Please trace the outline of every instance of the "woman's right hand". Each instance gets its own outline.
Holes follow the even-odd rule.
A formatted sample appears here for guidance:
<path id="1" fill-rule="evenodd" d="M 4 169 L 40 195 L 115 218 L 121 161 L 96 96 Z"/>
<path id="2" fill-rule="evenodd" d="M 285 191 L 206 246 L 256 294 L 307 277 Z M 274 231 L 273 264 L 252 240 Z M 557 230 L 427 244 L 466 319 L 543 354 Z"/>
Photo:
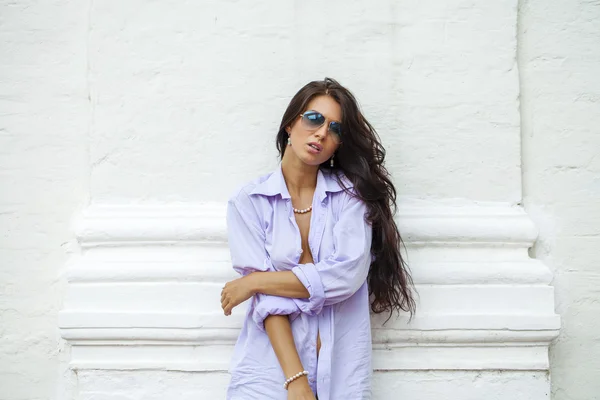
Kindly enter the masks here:
<path id="1" fill-rule="evenodd" d="M 306 375 L 291 382 L 288 386 L 288 400 L 317 400 L 309 385 Z"/>

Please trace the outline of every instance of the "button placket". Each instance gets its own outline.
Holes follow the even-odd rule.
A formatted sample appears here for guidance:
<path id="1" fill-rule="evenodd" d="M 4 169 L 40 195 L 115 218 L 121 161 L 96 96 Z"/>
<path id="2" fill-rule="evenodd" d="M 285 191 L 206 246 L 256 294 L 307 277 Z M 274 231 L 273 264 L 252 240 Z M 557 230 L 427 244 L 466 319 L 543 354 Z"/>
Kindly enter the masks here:
<path id="1" fill-rule="evenodd" d="M 311 250 L 316 262 L 318 262 L 317 257 L 318 259 L 318 251 L 320 247 L 321 239 L 323 232 L 325 223 L 324 218 L 326 214 L 326 208 L 322 207 L 318 210 L 316 221 L 315 234 L 312 239 L 311 244 Z"/>
<path id="2" fill-rule="evenodd" d="M 303 252 L 302 247 L 302 239 L 299 227 L 296 220 L 294 213 L 291 206 L 291 199 L 287 199 L 286 204 L 287 209 L 288 207 L 288 214 L 291 225 L 292 223 L 295 239 L 296 237 L 297 247 L 296 254 L 295 254 L 297 258 L 296 263 L 299 261 Z"/>

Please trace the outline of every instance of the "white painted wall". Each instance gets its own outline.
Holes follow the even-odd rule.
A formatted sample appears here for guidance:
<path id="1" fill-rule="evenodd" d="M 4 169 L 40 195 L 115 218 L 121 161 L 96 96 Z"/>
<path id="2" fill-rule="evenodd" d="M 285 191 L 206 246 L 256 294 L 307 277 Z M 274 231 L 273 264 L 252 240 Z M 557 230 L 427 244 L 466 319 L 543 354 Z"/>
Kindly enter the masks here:
<path id="1" fill-rule="evenodd" d="M 69 252 L 77 248 L 69 221 L 86 204 L 89 197 L 89 128 L 92 123 L 88 97 L 86 36 L 89 28 L 88 5 L 83 2 L 56 1 L 52 2 L 0 2 L 0 398 L 4 400 L 70 399 L 64 385 L 74 374 L 67 372 L 68 350 L 57 328 L 57 314 L 61 306 L 66 284 L 64 275 Z"/>
<path id="2" fill-rule="evenodd" d="M 527 210 L 540 229 L 540 237 L 532 252 L 533 256 L 544 261 L 553 271 L 557 298 L 556 309 L 562 316 L 562 327 L 560 336 L 550 350 L 551 362 L 552 395 L 555 400 L 586 400 L 600 398 L 600 265 L 598 259 L 600 244 L 600 4 L 596 1 L 586 0 L 578 2 L 526 0 L 521 8 L 519 34 L 520 46 L 519 63 L 521 68 L 524 201 Z"/>
<path id="3" fill-rule="evenodd" d="M 4 62 L 0 74 L 0 226 L 4 230 L 0 245 L 0 399 L 221 399 L 227 378 L 223 371 L 240 319 L 220 317 L 215 297 L 220 283 L 229 277 L 222 211 L 223 202 L 234 186 L 274 167 L 276 160 L 273 139 L 281 114 L 294 92 L 309 80 L 332 76 L 353 90 L 388 150 L 388 164 L 402 196 L 400 219 L 422 300 L 419 317 L 409 326 L 402 319 L 392 325 L 399 330 L 381 329 L 375 317 L 375 399 L 546 399 L 550 393 L 547 347 L 558 329 L 549 265 L 553 270 L 564 331 L 551 353 L 552 390 L 556 399 L 591 399 L 597 392 L 599 326 L 589 323 L 597 313 L 598 275 L 593 251 L 598 232 L 598 99 L 598 6 L 590 0 L 583 3 L 525 1 L 518 14 L 517 1 L 404 1 L 340 2 L 257 1 L 248 6 L 234 1 L 193 2 L 57 2 L 45 4 L 5 4 L 0 7 L 0 56 Z M 528 257 L 539 228 L 541 236 L 531 255 L 545 262 Z M 517 205 L 523 197 L 528 215 Z"/>

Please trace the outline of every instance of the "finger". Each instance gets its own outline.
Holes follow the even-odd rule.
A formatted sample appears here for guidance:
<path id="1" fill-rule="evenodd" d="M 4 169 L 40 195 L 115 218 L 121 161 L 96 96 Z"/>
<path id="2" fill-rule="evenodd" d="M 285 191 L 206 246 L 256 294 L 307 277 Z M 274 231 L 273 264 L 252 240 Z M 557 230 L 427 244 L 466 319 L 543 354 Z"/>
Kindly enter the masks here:
<path id="1" fill-rule="evenodd" d="M 230 301 L 229 301 L 226 306 L 224 310 L 226 315 L 231 315 L 232 309 L 237 305 L 234 302 Z"/>
<path id="2" fill-rule="evenodd" d="M 230 300 L 227 307 L 229 308 L 229 309 L 230 315 L 232 311 L 238 304 L 239 306 L 239 301 L 236 301 Z"/>

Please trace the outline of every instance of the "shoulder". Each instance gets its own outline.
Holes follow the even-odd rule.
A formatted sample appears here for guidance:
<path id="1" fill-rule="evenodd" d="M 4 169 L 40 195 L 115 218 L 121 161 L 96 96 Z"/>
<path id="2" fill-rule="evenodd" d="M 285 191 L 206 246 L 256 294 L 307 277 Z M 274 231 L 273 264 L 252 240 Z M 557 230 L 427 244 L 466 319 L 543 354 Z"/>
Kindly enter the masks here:
<path id="1" fill-rule="evenodd" d="M 329 196 L 332 196 L 333 199 L 337 199 L 338 201 L 333 203 L 339 207 L 343 207 L 353 201 L 361 201 L 354 184 L 342 171 L 331 172 L 327 170 L 324 174 L 327 185 L 327 191 Z"/>
<path id="2" fill-rule="evenodd" d="M 251 196 L 252 192 L 260 185 L 267 180 L 274 172 L 268 172 L 242 184 L 237 185 L 235 189 L 231 192 L 228 198 L 228 203 L 239 204 L 245 204 L 250 203 L 255 200 L 256 196 Z"/>
<path id="3" fill-rule="evenodd" d="M 326 185 L 326 191 L 331 193 L 346 192 L 353 194 L 355 193 L 354 188 L 354 184 L 343 172 L 338 170 L 334 172 L 326 169 L 321 169 L 322 172 L 325 179 Z"/>

